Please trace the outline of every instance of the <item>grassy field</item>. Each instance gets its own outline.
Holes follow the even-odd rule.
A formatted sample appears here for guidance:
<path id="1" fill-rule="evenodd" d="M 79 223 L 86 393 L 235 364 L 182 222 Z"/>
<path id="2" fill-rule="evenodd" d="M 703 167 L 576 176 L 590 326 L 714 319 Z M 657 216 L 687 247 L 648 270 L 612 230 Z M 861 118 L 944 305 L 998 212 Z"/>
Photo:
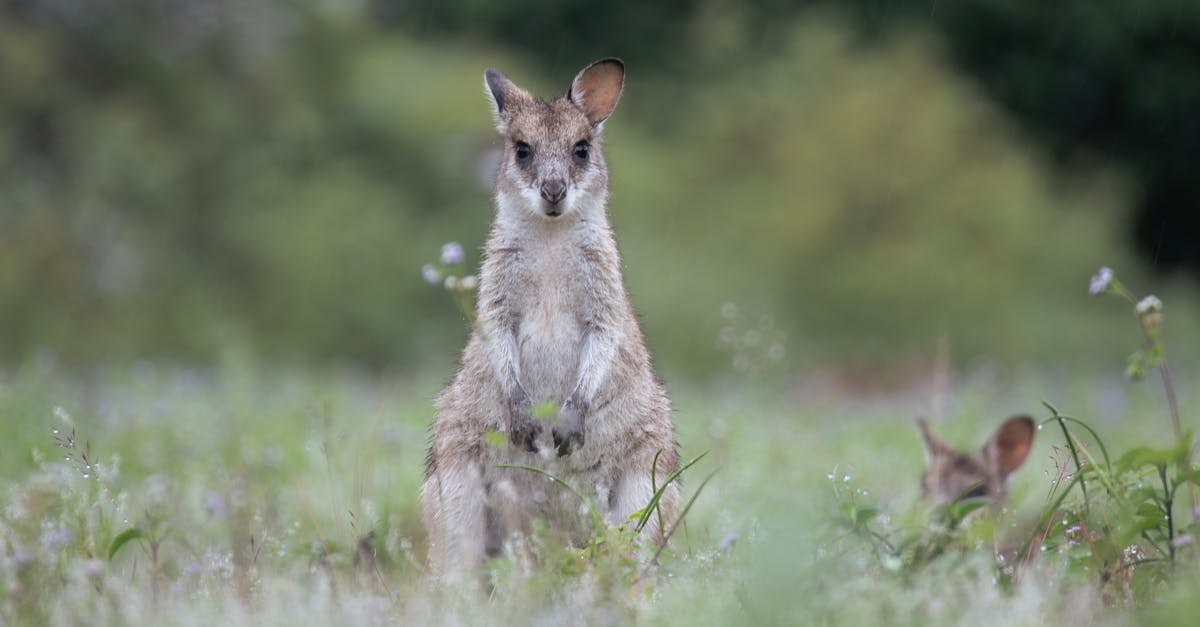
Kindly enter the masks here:
<path id="1" fill-rule="evenodd" d="M 1020 411 L 1048 417 L 1042 399 L 1090 423 L 1114 454 L 1136 445 L 1165 446 L 1172 442 L 1165 404 L 1155 382 L 1129 383 L 1118 372 L 1033 370 L 1010 374 L 986 366 L 942 378 L 924 372 L 889 390 L 830 372 L 813 372 L 785 384 L 765 386 L 743 378 L 700 389 L 672 385 L 684 458 L 712 451 L 685 475 L 685 499 L 715 470 L 656 569 L 612 531 L 607 544 L 581 551 L 543 547 L 539 564 L 492 563 L 495 585 L 491 595 L 433 588 L 423 575 L 424 538 L 416 503 L 433 397 L 440 381 L 347 373 L 285 372 L 234 359 L 209 372 L 144 364 L 91 376 L 62 373 L 48 360 L 0 375 L 0 472 L 5 488 L 0 534 L 0 624 L 598 624 L 985 624 L 1173 623 L 1200 608 L 1189 592 L 1197 567 L 1184 540 L 1175 566 L 1160 569 L 1150 585 L 1110 575 L 1076 547 L 1096 542 L 1056 542 L 1066 531 L 1050 530 L 1047 549 L 1012 573 L 996 562 L 993 549 L 1026 537 L 1070 462 L 1063 438 L 1053 423 L 1040 430 L 1030 460 L 1013 481 L 1011 509 L 996 517 L 973 516 L 961 527 L 939 532 L 917 489 L 924 456 L 912 419 L 928 416 L 948 440 L 964 448 L 977 446 L 1003 417 Z M 917 549 L 899 550 L 897 539 L 908 538 Z M 1177 379 L 1195 381 L 1195 373 L 1179 371 Z M 1183 385 L 1183 407 L 1195 407 Z M 885 536 L 896 551 L 880 550 Z M 938 545 L 938 556 L 919 549 Z"/>

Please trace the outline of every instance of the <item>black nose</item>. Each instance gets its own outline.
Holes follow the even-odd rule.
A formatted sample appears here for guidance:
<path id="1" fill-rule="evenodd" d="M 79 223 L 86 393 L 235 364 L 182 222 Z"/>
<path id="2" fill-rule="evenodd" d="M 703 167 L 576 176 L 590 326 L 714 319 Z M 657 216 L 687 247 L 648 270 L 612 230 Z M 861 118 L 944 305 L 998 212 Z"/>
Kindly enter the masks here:
<path id="1" fill-rule="evenodd" d="M 557 179 L 544 182 L 541 186 L 540 194 L 543 198 L 552 204 L 558 204 L 565 196 L 566 190 L 566 186 L 564 181 Z"/>

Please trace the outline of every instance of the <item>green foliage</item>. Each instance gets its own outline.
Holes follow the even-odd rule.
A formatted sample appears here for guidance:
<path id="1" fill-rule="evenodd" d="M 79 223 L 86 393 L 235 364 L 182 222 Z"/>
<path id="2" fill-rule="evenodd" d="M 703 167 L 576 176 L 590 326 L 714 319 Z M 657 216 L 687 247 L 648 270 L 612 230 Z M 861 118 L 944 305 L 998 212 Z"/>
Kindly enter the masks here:
<path id="1" fill-rule="evenodd" d="M 152 2 L 139 11 L 106 11 L 86 4 L 38 12 L 11 5 L 0 12 L 0 247 L 0 359 L 14 364 L 42 350 L 72 363 L 157 358 L 219 364 L 227 351 L 298 363 L 354 363 L 376 368 L 449 367 L 467 326 L 421 279 L 420 269 L 448 239 L 463 241 L 466 253 L 453 276 L 470 276 L 490 218 L 488 155 L 495 139 L 479 84 L 481 68 L 494 64 L 545 96 L 561 92 L 582 57 L 547 68 L 496 51 L 386 28 L 359 11 L 306 3 L 257 3 L 253 12 L 235 3 L 212 2 L 210 20 L 187 20 Z M 853 27 L 822 14 L 772 21 L 771 54 L 759 57 L 738 33 L 753 21 L 749 14 L 705 4 L 688 23 L 688 70 L 648 62 L 631 65 L 626 97 L 606 130 L 613 189 L 611 208 L 631 294 L 661 365 L 674 372 L 709 376 L 739 354 L 786 369 L 836 355 L 847 361 L 873 361 L 923 351 L 945 333 L 957 357 L 984 354 L 1012 361 L 1051 355 L 1087 359 L 1102 353 L 1103 317 L 1061 287 L 1077 280 L 1118 242 L 1127 195 L 1121 178 L 1100 169 L 1070 176 L 1053 171 L 997 110 L 946 64 L 941 46 L 921 32 L 901 32 L 865 47 Z M 733 302 L 767 341 L 750 351 L 720 343 L 722 305 Z M 1195 309 L 1189 295 L 1172 300 L 1180 313 Z M 787 359 L 759 355 L 778 342 Z M 458 7 L 428 19 L 451 19 Z"/>
<path id="2" fill-rule="evenodd" d="M 580 0 L 547 4 L 526 1 L 499 3 L 422 0 L 373 0 L 374 13 L 408 34 L 429 37 L 448 34 L 483 38 L 520 54 L 541 72 L 566 73 L 562 58 L 593 58 L 618 53 L 640 67 L 651 66 L 695 78 L 737 71 L 777 54 L 790 38 L 790 23 L 818 10 L 855 24 L 855 36 L 862 44 L 886 47 L 897 33 L 917 29 L 935 34 L 947 44 L 946 56 L 1006 109 L 1068 169 L 1101 159 L 1128 168 L 1140 183 L 1126 221 L 1134 226 L 1126 243 L 1136 243 L 1147 260 L 1157 266 L 1200 269 L 1200 254 L 1187 235 L 1198 230 L 1196 199 L 1200 197 L 1192 171 L 1192 155 L 1200 137 L 1193 113 L 1200 105 L 1200 86 L 1193 68 L 1200 62 L 1200 5 L 1184 0 L 1148 3 L 1138 0 L 1065 0 L 1049 4 L 1035 0 L 962 0 L 943 4 L 924 0 L 814 0 L 808 1 L 748 0 L 736 3 L 696 0 L 647 3 L 626 0 L 607 3 L 599 10 Z"/>
<path id="3" fill-rule="evenodd" d="M 1107 605 L 1154 606 L 1171 590 L 1177 573 L 1195 571 L 1198 562 L 1195 538 L 1200 529 L 1200 512 L 1195 491 L 1200 476 L 1191 460 L 1193 436 L 1182 428 L 1158 330 L 1162 322 L 1162 303 L 1152 296 L 1138 301 L 1106 266 L 1091 280 L 1091 294 L 1116 294 L 1132 304 L 1148 341 L 1144 351 L 1163 375 L 1175 444 L 1165 447 L 1134 446 L 1114 460 L 1098 431 L 1082 420 L 1061 414 L 1053 404 L 1044 403 L 1051 415 L 1040 424 L 1054 424 L 1061 430 L 1068 457 L 1055 460 L 1055 473 L 1038 516 L 1016 550 L 996 550 L 995 580 L 1006 588 L 1037 567 L 1036 560 L 1058 560 L 1065 568 L 1065 576 L 1094 585 Z M 963 523 L 988 502 L 983 499 L 961 499 L 935 508 L 928 523 L 911 529 L 888 529 L 881 510 L 830 476 L 840 511 L 836 524 L 867 544 L 883 570 L 912 581 L 944 559 L 960 559 L 979 550 L 981 538 L 998 538 L 995 509 L 985 515 L 983 536 Z M 1186 488 L 1189 500 L 1182 504 L 1181 488 Z M 1079 430 L 1087 434 L 1087 440 L 1078 437 Z"/>

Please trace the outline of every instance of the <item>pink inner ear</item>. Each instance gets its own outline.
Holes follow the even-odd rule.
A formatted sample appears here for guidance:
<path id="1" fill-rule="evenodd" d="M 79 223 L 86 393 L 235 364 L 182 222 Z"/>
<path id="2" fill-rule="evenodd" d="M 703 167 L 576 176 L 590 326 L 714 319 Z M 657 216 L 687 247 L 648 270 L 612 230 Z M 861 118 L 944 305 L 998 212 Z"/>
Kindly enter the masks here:
<path id="1" fill-rule="evenodd" d="M 584 112 L 590 123 L 597 124 L 605 120 L 615 108 L 622 90 L 624 73 L 622 64 L 615 62 L 601 62 L 586 69 L 577 77 L 572 86 L 571 98 Z"/>
<path id="2" fill-rule="evenodd" d="M 1001 425 L 991 439 L 990 446 L 997 469 L 1002 475 L 1007 475 L 1014 471 L 1022 465 L 1030 452 L 1035 431 L 1034 423 L 1027 415 L 1011 418 Z"/>

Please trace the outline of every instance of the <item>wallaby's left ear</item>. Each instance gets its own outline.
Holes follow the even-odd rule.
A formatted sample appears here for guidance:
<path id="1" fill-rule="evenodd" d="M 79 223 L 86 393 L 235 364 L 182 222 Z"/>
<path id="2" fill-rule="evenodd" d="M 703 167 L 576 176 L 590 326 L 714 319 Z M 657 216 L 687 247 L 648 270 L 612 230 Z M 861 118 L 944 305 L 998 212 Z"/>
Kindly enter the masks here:
<path id="1" fill-rule="evenodd" d="M 1035 432 L 1035 424 L 1029 416 L 1015 416 L 1005 421 L 990 438 L 983 448 L 983 456 L 1003 479 L 1022 465 L 1030 452 Z"/>
<path id="2" fill-rule="evenodd" d="M 616 58 L 607 58 L 595 62 L 583 69 L 575 78 L 568 93 L 568 98 L 583 111 L 590 124 L 598 128 L 613 112 L 618 102 L 623 89 L 624 71 L 623 61 Z"/>
<path id="3" fill-rule="evenodd" d="M 507 126 L 504 113 L 515 105 L 517 101 L 527 101 L 532 99 L 527 92 L 517 86 L 501 72 L 493 68 L 488 68 L 484 74 L 484 81 L 485 91 L 491 104 L 494 119 L 497 130 L 502 134 L 506 133 Z"/>
<path id="4" fill-rule="evenodd" d="M 958 452 L 935 434 L 923 418 L 917 418 L 917 426 L 921 434 L 925 447 L 927 465 L 931 465 L 934 460 L 940 458 L 958 455 Z"/>

